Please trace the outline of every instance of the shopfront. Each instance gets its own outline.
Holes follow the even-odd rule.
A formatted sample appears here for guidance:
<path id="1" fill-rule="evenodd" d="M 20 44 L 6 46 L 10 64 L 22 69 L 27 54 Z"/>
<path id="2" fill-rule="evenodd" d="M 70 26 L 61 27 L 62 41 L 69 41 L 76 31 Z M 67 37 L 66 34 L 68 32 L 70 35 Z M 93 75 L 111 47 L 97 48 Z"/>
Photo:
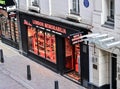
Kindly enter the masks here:
<path id="1" fill-rule="evenodd" d="M 81 36 L 82 35 L 87 34 L 89 31 L 89 29 L 87 29 L 79 27 L 74 26 L 64 23 L 50 19 L 45 18 L 41 17 L 33 16 L 32 15 L 21 12 L 19 13 L 20 23 L 20 30 L 22 44 L 22 48 L 23 54 L 29 57 L 35 61 L 40 63 L 53 70 L 60 73 L 60 74 L 68 76 L 68 77 L 77 81 L 80 82 L 84 81 L 86 78 L 86 81 L 89 81 L 89 77 L 85 78 L 89 75 L 89 66 L 88 55 L 89 55 L 87 51 L 88 51 L 88 46 L 84 45 L 83 41 L 80 39 L 77 38 Z M 86 65 L 86 67 L 85 68 L 82 66 Z M 86 53 L 82 51 L 87 50 L 86 51 Z M 82 61 L 81 61 L 82 59 L 81 58 L 85 59 Z M 86 76 L 83 76 L 84 73 Z M 82 46 L 86 46 L 86 49 L 85 47 Z M 86 63 L 85 61 L 86 59 Z M 84 50 L 83 49 L 84 47 Z M 81 57 L 82 56 L 84 57 Z M 82 64 L 83 63 L 85 64 Z"/>
<path id="2" fill-rule="evenodd" d="M 13 47 L 18 49 L 19 48 L 18 45 L 19 41 L 18 30 L 17 21 L 15 8 L 16 8 L 14 3 L 10 3 L 5 1 L 5 5 L 1 5 L 0 10 L 0 32 L 1 40 L 2 42 L 7 44 Z"/>

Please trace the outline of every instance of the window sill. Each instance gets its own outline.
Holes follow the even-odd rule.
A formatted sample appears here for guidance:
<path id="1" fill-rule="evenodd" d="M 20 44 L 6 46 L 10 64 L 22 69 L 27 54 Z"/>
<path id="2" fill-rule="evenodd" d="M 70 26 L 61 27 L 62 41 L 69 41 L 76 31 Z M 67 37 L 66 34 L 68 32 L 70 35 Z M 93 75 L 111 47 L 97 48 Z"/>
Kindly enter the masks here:
<path id="1" fill-rule="evenodd" d="M 69 13 L 77 16 L 79 16 L 81 14 L 75 13 Z"/>
<path id="2" fill-rule="evenodd" d="M 70 15 L 71 14 L 79 16 L 80 15 L 79 12 L 77 12 L 71 9 L 70 11 Z"/>
<path id="3" fill-rule="evenodd" d="M 72 14 L 68 14 L 70 15 L 67 15 L 67 19 L 74 22 L 81 22 L 81 17 L 77 15 Z"/>
<path id="4" fill-rule="evenodd" d="M 111 29 L 114 29 L 114 22 L 113 21 L 109 21 L 109 20 L 105 22 L 106 23 L 101 26 L 104 27 Z"/>
<path id="5" fill-rule="evenodd" d="M 110 25 L 103 24 L 102 27 L 109 28 L 110 29 L 114 29 L 114 26 L 110 26 Z"/>
<path id="6" fill-rule="evenodd" d="M 29 6 L 28 9 L 29 7 L 29 11 L 31 11 L 35 12 L 40 13 L 40 8 L 35 6 Z"/>

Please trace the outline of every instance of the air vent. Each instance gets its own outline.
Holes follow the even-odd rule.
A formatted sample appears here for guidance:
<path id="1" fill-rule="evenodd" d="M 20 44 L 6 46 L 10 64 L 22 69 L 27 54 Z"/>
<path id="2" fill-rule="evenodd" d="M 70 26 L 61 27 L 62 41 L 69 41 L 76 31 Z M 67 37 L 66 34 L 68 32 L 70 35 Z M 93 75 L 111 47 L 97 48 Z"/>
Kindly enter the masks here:
<path id="1" fill-rule="evenodd" d="M 81 22 L 81 17 L 73 14 L 69 14 L 66 16 L 68 20 L 76 21 L 77 22 Z"/>
<path id="2" fill-rule="evenodd" d="M 39 13 L 40 12 L 40 8 L 35 6 L 29 6 L 29 10 L 35 12 Z"/>

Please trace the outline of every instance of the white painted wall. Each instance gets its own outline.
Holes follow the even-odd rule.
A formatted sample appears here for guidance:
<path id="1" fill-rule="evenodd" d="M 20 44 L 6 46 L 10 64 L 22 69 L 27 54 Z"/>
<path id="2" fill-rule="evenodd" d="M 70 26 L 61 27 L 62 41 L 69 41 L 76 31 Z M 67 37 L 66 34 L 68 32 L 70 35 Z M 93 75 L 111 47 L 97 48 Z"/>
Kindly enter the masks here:
<path id="1" fill-rule="evenodd" d="M 81 16 L 83 21 L 88 24 L 92 24 L 93 10 L 93 9 L 94 5 L 93 7 L 94 0 L 89 0 L 89 7 L 86 8 L 83 3 L 84 1 L 85 0 L 80 0 L 80 16 Z"/>
<path id="2" fill-rule="evenodd" d="M 90 50 L 92 53 L 92 58 L 95 58 L 91 60 L 90 63 L 90 83 L 91 83 L 99 87 L 103 85 L 110 84 L 110 63 L 109 52 L 104 51 L 96 47 L 95 46 L 95 49 L 93 45 L 91 50 Z M 93 64 L 97 65 L 97 69 L 95 69 L 93 68 Z"/>
<path id="3" fill-rule="evenodd" d="M 28 3 L 29 5 L 28 0 L 18 0 L 19 5 L 19 9 L 26 10 L 28 10 Z"/>
<path id="4" fill-rule="evenodd" d="M 106 84 L 110 84 L 110 62 L 111 58 L 110 60 L 110 54 L 108 52 L 101 50 L 100 49 L 99 60 L 99 78 L 100 76 L 99 81 L 99 85 L 101 86 Z"/>
<path id="5" fill-rule="evenodd" d="M 92 54 L 93 50 L 92 45 L 93 47 L 92 43 L 89 47 L 89 70 L 91 70 L 89 73 L 89 80 L 92 84 L 93 82 L 93 59 L 92 61 L 93 54 L 92 56 L 93 52 Z"/>
<path id="6" fill-rule="evenodd" d="M 51 6 L 52 16 L 65 17 L 69 12 L 70 4 L 70 0 L 52 0 L 51 2 Z"/>
<path id="7" fill-rule="evenodd" d="M 118 34 L 117 33 L 118 36 L 118 40 L 120 37 L 120 4 L 119 6 L 120 0 L 115 0 L 115 30 Z"/>
<path id="8" fill-rule="evenodd" d="M 102 13 L 101 24 L 102 24 L 106 23 L 104 22 L 107 21 L 107 17 L 109 13 L 108 10 L 109 12 L 109 2 L 108 4 L 109 0 L 101 0 L 102 2 Z"/>
<path id="9" fill-rule="evenodd" d="M 50 15 L 51 15 L 51 7 L 52 5 L 51 0 L 40 0 L 40 10 L 41 14 Z"/>

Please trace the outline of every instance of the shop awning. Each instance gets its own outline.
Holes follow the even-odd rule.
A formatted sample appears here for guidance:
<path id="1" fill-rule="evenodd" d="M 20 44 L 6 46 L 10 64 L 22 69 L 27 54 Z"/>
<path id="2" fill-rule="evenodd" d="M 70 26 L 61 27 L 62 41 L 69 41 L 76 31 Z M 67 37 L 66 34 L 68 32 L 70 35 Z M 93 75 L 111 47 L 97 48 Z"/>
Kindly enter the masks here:
<path id="1" fill-rule="evenodd" d="M 118 47 L 120 44 L 120 40 L 115 39 L 115 37 L 111 36 L 110 36 L 107 34 L 93 33 L 92 34 L 88 34 L 88 35 L 81 36 L 81 38 L 85 38 L 85 37 L 87 38 L 83 40 L 87 41 L 86 40 L 90 42 L 88 43 L 92 43 L 96 45 L 101 48 L 106 49 L 115 48 L 113 47 Z"/>
<path id="2" fill-rule="evenodd" d="M 0 0 L 0 6 L 5 6 L 3 7 L 11 6 L 15 5 L 15 4 L 14 0 Z"/>

